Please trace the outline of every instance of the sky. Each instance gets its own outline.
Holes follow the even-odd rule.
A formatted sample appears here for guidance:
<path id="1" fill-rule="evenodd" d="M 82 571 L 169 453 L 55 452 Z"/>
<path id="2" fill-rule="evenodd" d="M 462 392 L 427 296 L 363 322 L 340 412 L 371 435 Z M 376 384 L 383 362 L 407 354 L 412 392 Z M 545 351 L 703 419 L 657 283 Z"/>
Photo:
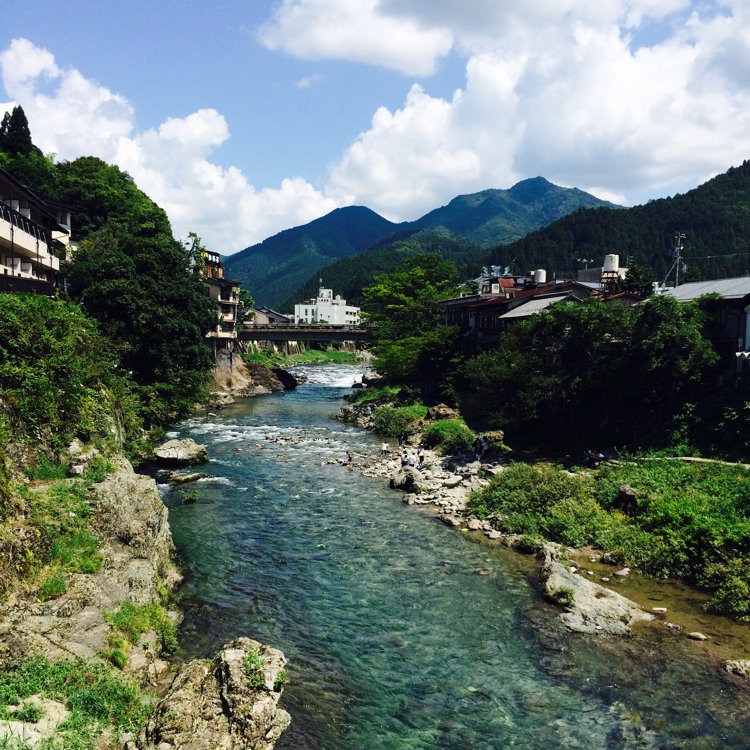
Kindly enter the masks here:
<path id="1" fill-rule="evenodd" d="M 341 206 L 364 205 L 393 221 L 413 220 L 459 195 L 509 186 L 535 175 L 628 206 L 686 191 L 750 157 L 750 0 L 241 0 L 108 0 L 28 0 L 22 3 L 0 0 L 0 114 L 20 103 L 28 118 L 34 143 L 59 161 L 92 154 L 127 171 L 144 191 L 168 213 L 176 238 L 195 231 L 210 250 L 229 255 L 290 227 L 302 225 Z"/>

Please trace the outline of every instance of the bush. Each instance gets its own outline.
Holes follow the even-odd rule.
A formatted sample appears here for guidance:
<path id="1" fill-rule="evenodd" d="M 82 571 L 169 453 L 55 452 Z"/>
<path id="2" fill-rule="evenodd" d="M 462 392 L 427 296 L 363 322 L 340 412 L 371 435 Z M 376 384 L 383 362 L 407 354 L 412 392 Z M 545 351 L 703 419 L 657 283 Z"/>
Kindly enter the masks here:
<path id="1" fill-rule="evenodd" d="M 405 431 L 425 416 L 428 408 L 420 404 L 413 404 L 415 405 L 401 407 L 383 406 L 377 408 L 374 414 L 374 428 L 377 433 L 391 437 L 396 437 Z"/>
<path id="2" fill-rule="evenodd" d="M 153 629 L 159 637 L 161 653 L 166 654 L 174 653 L 178 646 L 177 631 L 164 608 L 156 602 L 142 605 L 137 605 L 127 598 L 116 612 L 105 613 L 106 620 L 132 643 L 136 643 L 141 635 Z"/>
<path id="3" fill-rule="evenodd" d="M 461 421 L 448 419 L 438 421 L 428 426 L 423 432 L 422 441 L 426 447 L 434 448 L 445 454 L 454 454 L 469 450 L 475 438 L 474 433 L 470 430 Z"/>

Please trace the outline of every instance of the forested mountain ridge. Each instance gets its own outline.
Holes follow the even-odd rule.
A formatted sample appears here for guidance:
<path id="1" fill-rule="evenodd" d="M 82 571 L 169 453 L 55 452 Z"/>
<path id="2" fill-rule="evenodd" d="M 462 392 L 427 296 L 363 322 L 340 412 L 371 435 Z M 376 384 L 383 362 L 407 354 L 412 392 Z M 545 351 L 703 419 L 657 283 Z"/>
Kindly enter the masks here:
<path id="1" fill-rule="evenodd" d="M 627 209 L 598 208 L 578 210 L 510 244 L 499 247 L 485 257 L 484 262 L 512 266 L 521 272 L 534 268 L 544 268 L 559 275 L 574 276 L 579 257 L 600 264 L 605 254 L 619 253 L 622 266 L 629 262 L 650 267 L 658 281 L 662 280 L 671 267 L 675 233 L 685 233 L 684 267 L 680 278 L 708 279 L 745 275 L 750 269 L 750 254 L 747 243 L 750 232 L 750 162 L 746 161 L 740 166 L 732 168 L 690 191 Z"/>
<path id="2" fill-rule="evenodd" d="M 286 231 L 224 259 L 226 275 L 240 281 L 248 288 L 255 299 L 273 307 L 306 296 L 316 291 L 320 269 L 348 258 L 355 257 L 369 248 L 378 249 L 395 242 L 405 243 L 413 235 L 424 230 L 436 230 L 425 239 L 429 246 L 439 236 L 452 236 L 454 241 L 449 244 L 461 266 L 461 255 L 456 246 L 464 238 L 471 260 L 480 257 L 475 248 L 487 248 L 516 239 L 582 206 L 611 205 L 577 189 L 558 187 L 540 176 L 520 182 L 508 190 L 494 189 L 457 197 L 448 204 L 432 211 L 416 221 L 393 224 L 365 207 L 340 208 L 309 224 Z M 393 266 L 387 264 L 386 256 L 395 254 L 391 247 L 382 255 L 376 252 L 367 260 L 374 269 L 385 270 Z M 351 272 L 361 276 L 365 269 L 362 261 L 355 261 Z M 395 253 L 397 263 L 408 250 L 402 243 Z M 425 248 L 421 239 L 415 252 L 435 251 Z M 326 273 L 325 284 L 339 289 Z M 346 279 L 346 264 L 342 264 L 340 277 Z"/>
<path id="3" fill-rule="evenodd" d="M 353 206 L 334 210 L 328 214 L 305 225 L 287 230 L 223 259 L 225 277 L 242 282 L 257 302 L 273 307 L 304 283 L 315 271 L 342 258 L 361 252 L 379 240 L 395 231 L 400 226 L 387 220 L 365 207 Z"/>

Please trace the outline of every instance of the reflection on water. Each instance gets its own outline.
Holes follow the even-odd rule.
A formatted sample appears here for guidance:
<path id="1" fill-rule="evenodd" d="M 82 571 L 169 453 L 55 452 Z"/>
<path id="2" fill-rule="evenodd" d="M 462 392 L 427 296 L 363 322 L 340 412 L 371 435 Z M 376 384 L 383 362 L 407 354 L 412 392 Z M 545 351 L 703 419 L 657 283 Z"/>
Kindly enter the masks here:
<path id="1" fill-rule="evenodd" d="M 181 505 L 178 489 L 164 488 L 175 540 L 189 574 L 183 591 L 186 617 L 183 629 L 184 657 L 208 656 L 229 639 L 244 634 L 285 650 L 290 678 L 283 701 L 295 720 L 276 748 L 344 748 L 351 750 L 454 748 L 744 748 L 750 727 L 742 697 L 719 680 L 709 663 L 694 660 L 690 650 L 674 640 L 595 641 L 564 635 L 549 627 L 554 612 L 541 603 L 529 579 L 529 560 L 435 522 L 430 511 L 403 505 L 385 485 L 329 461 L 342 459 L 346 450 L 377 450 L 377 438 L 329 419 L 360 370 L 349 367 L 310 368 L 310 380 L 295 392 L 259 397 L 233 405 L 207 420 L 188 420 L 177 431 L 208 446 L 212 477 L 190 486 L 200 502 Z"/>

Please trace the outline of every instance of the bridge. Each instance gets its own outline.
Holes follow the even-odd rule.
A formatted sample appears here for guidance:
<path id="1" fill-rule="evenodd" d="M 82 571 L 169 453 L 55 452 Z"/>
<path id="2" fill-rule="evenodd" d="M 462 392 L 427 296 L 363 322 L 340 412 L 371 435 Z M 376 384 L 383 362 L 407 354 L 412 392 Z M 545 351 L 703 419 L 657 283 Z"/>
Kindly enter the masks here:
<path id="1" fill-rule="evenodd" d="M 284 325 L 264 324 L 246 326 L 238 331 L 238 338 L 242 341 L 341 341 L 368 342 L 371 338 L 372 326 L 365 327 L 357 326 L 321 324 L 288 324 Z"/>

